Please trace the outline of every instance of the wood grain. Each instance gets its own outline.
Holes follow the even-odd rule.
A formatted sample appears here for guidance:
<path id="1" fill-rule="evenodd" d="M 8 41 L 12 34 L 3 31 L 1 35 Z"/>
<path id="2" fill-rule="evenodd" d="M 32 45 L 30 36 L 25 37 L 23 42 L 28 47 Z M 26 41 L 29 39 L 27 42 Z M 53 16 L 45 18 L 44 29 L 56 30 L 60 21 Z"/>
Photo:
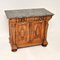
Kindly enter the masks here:
<path id="1" fill-rule="evenodd" d="M 10 42 L 12 50 L 13 51 L 15 51 L 19 48 L 21 48 L 29 46 L 40 45 L 47 46 L 48 42 L 47 41 L 47 34 L 48 24 L 49 20 L 53 17 L 51 16 L 39 16 L 41 17 L 37 16 L 33 16 L 35 17 L 31 17 L 19 18 L 13 18 L 9 20 L 9 30 Z"/>

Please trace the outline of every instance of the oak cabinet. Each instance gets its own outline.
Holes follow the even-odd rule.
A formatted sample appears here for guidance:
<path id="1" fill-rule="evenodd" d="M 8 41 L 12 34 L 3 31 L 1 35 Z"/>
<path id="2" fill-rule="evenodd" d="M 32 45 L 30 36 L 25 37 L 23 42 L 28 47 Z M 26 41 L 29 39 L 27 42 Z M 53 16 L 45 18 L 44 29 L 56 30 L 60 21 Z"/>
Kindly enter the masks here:
<path id="1" fill-rule="evenodd" d="M 7 16 L 9 20 L 9 34 L 10 42 L 12 49 L 12 51 L 15 51 L 19 48 L 28 47 L 26 46 L 31 46 L 40 45 L 47 46 L 48 42 L 47 41 L 47 36 L 48 22 L 52 17 L 53 15 L 54 14 L 50 12 L 43 8 L 39 8 L 41 9 L 29 9 L 15 10 L 7 10 L 5 11 Z"/>

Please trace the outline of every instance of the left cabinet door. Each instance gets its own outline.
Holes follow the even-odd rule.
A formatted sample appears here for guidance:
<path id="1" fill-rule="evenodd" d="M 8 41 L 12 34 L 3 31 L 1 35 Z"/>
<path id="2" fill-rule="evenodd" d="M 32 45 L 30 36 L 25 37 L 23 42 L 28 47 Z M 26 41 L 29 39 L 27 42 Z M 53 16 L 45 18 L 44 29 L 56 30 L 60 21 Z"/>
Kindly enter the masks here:
<path id="1" fill-rule="evenodd" d="M 29 39 L 29 23 L 25 22 L 20 22 L 16 23 L 16 43 L 17 47 L 21 47 L 25 44 L 28 43 Z"/>

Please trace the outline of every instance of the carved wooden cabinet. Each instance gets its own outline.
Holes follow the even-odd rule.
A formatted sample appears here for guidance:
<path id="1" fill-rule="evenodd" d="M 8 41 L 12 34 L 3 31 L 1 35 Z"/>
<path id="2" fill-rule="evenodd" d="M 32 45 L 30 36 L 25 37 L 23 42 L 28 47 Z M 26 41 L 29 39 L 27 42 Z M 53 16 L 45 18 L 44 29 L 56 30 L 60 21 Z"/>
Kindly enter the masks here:
<path id="1" fill-rule="evenodd" d="M 43 8 L 40 8 L 36 9 L 28 9 L 14 10 L 6 10 L 5 12 L 9 20 L 9 34 L 10 42 L 12 50 L 13 51 L 17 51 L 18 48 L 21 48 L 29 46 L 33 46 L 38 45 L 47 46 L 48 42 L 47 41 L 47 35 L 48 23 L 50 19 L 51 19 L 54 14 L 50 12 Z"/>

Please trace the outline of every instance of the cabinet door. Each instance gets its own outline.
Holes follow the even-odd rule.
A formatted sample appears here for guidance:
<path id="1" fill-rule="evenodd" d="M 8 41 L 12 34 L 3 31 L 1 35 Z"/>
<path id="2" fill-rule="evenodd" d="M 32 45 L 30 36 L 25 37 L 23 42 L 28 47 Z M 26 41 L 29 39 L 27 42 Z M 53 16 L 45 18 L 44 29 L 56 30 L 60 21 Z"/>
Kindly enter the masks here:
<path id="1" fill-rule="evenodd" d="M 18 22 L 16 25 L 16 45 L 19 46 L 27 43 L 29 39 L 29 24 L 26 22 Z"/>
<path id="2" fill-rule="evenodd" d="M 31 23 L 30 31 L 31 29 L 30 34 L 30 40 L 33 42 L 38 43 L 42 42 L 41 37 L 41 28 L 42 30 L 41 22 L 38 21 L 36 22 Z"/>

